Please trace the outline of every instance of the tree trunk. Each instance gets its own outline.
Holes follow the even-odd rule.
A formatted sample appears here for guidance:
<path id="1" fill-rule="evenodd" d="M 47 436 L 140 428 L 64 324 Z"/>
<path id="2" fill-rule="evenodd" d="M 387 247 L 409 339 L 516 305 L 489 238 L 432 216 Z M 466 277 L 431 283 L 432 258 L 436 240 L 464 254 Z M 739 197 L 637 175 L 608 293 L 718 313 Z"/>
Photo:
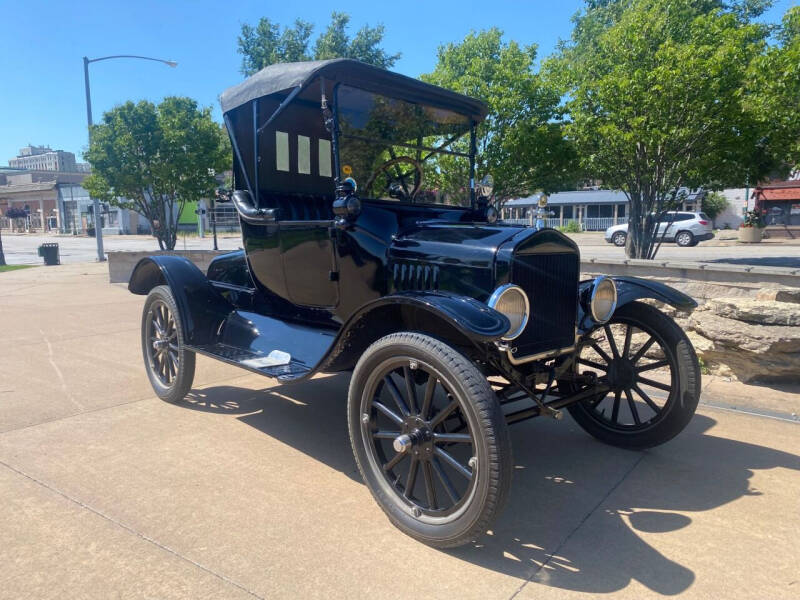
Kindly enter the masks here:
<path id="1" fill-rule="evenodd" d="M 0 266 L 4 266 L 6 265 L 3 248 L 2 241 L 2 237 L 0 232 Z"/>

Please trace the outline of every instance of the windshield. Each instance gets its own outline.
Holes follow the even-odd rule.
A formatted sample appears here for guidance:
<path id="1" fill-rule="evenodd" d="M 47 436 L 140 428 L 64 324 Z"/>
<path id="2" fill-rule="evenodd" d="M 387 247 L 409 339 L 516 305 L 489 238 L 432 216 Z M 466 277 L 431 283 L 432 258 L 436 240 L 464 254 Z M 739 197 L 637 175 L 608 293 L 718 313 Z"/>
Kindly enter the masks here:
<path id="1" fill-rule="evenodd" d="M 470 184 L 469 135 L 471 124 L 469 117 L 447 110 L 388 97 L 340 84 L 337 94 L 337 111 L 339 127 L 339 155 L 342 178 L 351 177 L 357 183 L 359 195 L 364 198 L 470 206 Z"/>

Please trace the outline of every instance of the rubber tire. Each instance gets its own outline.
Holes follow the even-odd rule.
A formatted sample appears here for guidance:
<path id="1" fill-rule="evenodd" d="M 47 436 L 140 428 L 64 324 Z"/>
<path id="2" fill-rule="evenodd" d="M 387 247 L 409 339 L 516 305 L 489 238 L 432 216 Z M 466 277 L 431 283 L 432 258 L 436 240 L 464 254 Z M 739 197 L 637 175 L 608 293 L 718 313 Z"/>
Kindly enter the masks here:
<path id="1" fill-rule="evenodd" d="M 615 246 L 620 247 L 624 247 L 626 243 L 627 234 L 620 232 L 615 232 L 612 236 L 612 242 Z M 621 239 L 621 243 L 617 240 Z"/>
<path id="2" fill-rule="evenodd" d="M 191 389 L 194 377 L 196 360 L 195 353 L 185 349 L 185 338 L 176 304 L 170 288 L 163 284 L 152 289 L 146 299 L 143 309 L 141 327 L 142 350 L 146 373 L 157 396 L 163 400 L 173 403 L 183 400 Z M 150 366 L 147 349 L 147 317 L 150 307 L 156 300 L 162 301 L 167 305 L 175 320 L 177 333 L 179 362 L 177 374 L 171 386 L 164 386 L 152 370 Z"/>
<path id="3" fill-rule="evenodd" d="M 418 541 L 437 548 L 457 547 L 473 541 L 488 529 L 504 504 L 509 491 L 513 468 L 511 445 L 506 422 L 494 393 L 487 380 L 472 362 L 443 342 L 424 334 L 412 332 L 401 332 L 388 335 L 373 343 L 362 355 L 353 372 L 348 395 L 348 419 L 350 439 L 357 465 L 365 483 L 378 504 L 397 528 Z M 364 444 L 360 419 L 362 391 L 370 373 L 383 361 L 398 355 L 410 356 L 433 366 L 448 379 L 453 391 L 468 401 L 466 410 L 472 413 L 471 420 L 479 424 L 479 430 L 474 432 L 478 464 L 489 468 L 478 469 L 475 495 L 464 514 L 445 524 L 436 525 L 419 521 L 401 501 L 394 501 L 389 495 L 395 495 L 385 484 L 383 473 L 373 471 Z"/>
<path id="4" fill-rule="evenodd" d="M 701 386 L 701 375 L 699 363 L 694 348 L 683 330 L 669 317 L 654 307 L 640 302 L 632 302 L 617 309 L 615 315 L 627 316 L 640 321 L 660 333 L 667 345 L 665 349 L 672 352 L 677 359 L 677 378 L 676 387 L 679 391 L 680 397 L 671 403 L 662 419 L 653 427 L 644 431 L 627 433 L 611 431 L 599 425 L 591 415 L 590 410 L 583 401 L 567 407 L 572 417 L 583 429 L 596 438 L 610 445 L 630 449 L 646 449 L 665 443 L 680 433 L 688 424 L 695 413 L 700 396 Z"/>
<path id="5" fill-rule="evenodd" d="M 690 247 L 694 245 L 694 238 L 693 234 L 689 231 L 680 231 L 675 237 L 675 242 L 678 246 L 683 247 Z M 683 235 L 688 236 L 689 241 L 684 243 L 680 241 Z"/>

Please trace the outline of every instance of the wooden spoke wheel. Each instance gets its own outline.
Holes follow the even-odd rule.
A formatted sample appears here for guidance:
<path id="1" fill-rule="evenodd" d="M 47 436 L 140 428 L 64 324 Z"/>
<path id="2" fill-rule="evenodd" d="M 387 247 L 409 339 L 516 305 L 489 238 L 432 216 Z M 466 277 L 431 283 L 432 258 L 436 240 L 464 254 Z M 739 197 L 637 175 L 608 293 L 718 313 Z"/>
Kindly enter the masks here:
<path id="1" fill-rule="evenodd" d="M 503 416 L 488 382 L 470 361 L 442 342 L 421 334 L 401 333 L 387 336 L 374 344 L 363 355 L 354 372 L 349 395 L 349 424 L 355 457 L 365 481 L 376 499 L 392 521 L 406 533 L 428 544 L 443 547 L 454 546 L 469 542 L 485 531 L 505 498 L 511 475 L 510 445 Z"/>
<path id="2" fill-rule="evenodd" d="M 145 303 L 142 321 L 142 350 L 147 373 L 156 394 L 162 399 L 173 402 L 183 399 L 190 389 L 192 384 L 195 366 L 195 354 L 184 347 L 184 337 L 173 296 L 168 286 L 157 286 L 150 292 Z"/>
<path id="3" fill-rule="evenodd" d="M 577 350 L 576 369 L 578 373 L 594 372 L 599 384 L 610 388 L 608 392 L 569 407 L 570 413 L 583 428 L 596 437 L 611 444 L 632 448 L 645 448 L 660 444 L 672 438 L 684 428 L 694 414 L 700 395 L 700 369 L 694 349 L 683 331 L 673 320 L 650 305 L 634 302 L 619 308 L 609 323 L 596 329 L 582 339 Z M 564 389 L 576 391 L 569 383 L 564 383 Z"/>

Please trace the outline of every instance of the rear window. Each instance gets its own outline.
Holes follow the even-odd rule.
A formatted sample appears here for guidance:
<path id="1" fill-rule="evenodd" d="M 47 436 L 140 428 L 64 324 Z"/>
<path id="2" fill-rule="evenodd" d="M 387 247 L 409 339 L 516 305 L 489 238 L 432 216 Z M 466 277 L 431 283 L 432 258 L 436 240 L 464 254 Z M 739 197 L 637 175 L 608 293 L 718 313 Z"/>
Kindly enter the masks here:
<path id="1" fill-rule="evenodd" d="M 708 216 L 704 213 L 700 212 L 702 213 L 699 213 L 700 218 L 704 220 L 710 220 Z"/>

